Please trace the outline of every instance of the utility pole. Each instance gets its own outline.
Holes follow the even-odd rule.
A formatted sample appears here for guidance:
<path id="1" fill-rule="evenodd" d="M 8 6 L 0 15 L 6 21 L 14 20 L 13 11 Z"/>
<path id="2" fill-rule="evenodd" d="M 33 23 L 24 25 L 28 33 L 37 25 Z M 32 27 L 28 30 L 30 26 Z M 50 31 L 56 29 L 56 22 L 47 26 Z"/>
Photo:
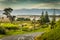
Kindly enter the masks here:
<path id="1" fill-rule="evenodd" d="M 55 9 L 52 10 L 54 10 L 53 15 L 53 19 L 52 19 L 55 23 L 56 20 Z"/>
<path id="2" fill-rule="evenodd" d="M 35 27 L 36 23 L 35 24 L 36 20 L 35 21 L 36 17 L 34 14 L 33 22 L 34 26 L 33 24 L 34 28 L 35 31 Z"/>
<path id="3" fill-rule="evenodd" d="M 51 25 L 51 29 L 55 28 L 55 22 L 56 20 L 55 9 L 53 9 L 53 16 Z"/>

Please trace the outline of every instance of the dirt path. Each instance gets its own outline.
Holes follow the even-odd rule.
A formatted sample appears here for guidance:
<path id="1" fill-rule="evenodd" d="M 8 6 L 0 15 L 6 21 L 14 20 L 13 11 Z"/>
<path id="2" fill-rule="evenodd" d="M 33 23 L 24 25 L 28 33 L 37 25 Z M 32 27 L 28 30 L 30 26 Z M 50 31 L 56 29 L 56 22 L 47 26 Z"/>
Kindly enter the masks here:
<path id="1" fill-rule="evenodd" d="M 18 35 L 6 37 L 1 39 L 0 40 L 34 40 L 34 38 L 35 36 L 43 34 L 45 32 L 34 32 L 36 33 L 26 34 Z"/>

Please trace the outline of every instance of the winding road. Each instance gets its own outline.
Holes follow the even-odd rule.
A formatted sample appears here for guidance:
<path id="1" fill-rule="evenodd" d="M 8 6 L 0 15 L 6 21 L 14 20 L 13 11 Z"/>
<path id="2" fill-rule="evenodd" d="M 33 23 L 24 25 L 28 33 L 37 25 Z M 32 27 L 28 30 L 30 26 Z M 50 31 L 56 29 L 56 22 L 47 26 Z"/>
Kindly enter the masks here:
<path id="1" fill-rule="evenodd" d="M 8 36 L 1 39 L 0 40 L 34 40 L 34 37 L 38 35 L 41 35 L 45 32 L 34 32 L 36 33 L 25 34 L 12 36 Z"/>

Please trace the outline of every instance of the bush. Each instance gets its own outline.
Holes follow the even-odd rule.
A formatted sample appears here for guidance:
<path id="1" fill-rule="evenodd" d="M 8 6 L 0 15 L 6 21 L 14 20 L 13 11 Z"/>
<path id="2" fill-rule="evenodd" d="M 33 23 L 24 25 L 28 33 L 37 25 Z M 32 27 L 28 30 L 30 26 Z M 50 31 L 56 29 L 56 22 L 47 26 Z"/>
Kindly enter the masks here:
<path id="1" fill-rule="evenodd" d="M 30 21 L 30 19 L 28 18 L 17 18 L 17 21 Z"/>
<path id="2" fill-rule="evenodd" d="M 36 37 L 36 40 L 60 40 L 60 21 L 59 21 L 55 23 L 57 24 L 55 26 L 54 24 L 54 29 L 53 29 L 49 32 L 47 32 L 40 36 Z"/>
<path id="3" fill-rule="evenodd" d="M 32 29 L 26 28 L 22 28 L 22 31 L 28 31 L 26 32 L 32 31 Z"/>
<path id="4" fill-rule="evenodd" d="M 43 28 L 47 28 L 49 26 L 46 24 L 41 26 Z"/>
<path id="5" fill-rule="evenodd" d="M 5 27 L 6 29 L 11 30 L 18 30 L 20 28 L 18 27 Z"/>
<path id="6" fill-rule="evenodd" d="M 1 27 L 0 28 L 0 34 L 6 34 L 6 32 L 5 28 Z"/>

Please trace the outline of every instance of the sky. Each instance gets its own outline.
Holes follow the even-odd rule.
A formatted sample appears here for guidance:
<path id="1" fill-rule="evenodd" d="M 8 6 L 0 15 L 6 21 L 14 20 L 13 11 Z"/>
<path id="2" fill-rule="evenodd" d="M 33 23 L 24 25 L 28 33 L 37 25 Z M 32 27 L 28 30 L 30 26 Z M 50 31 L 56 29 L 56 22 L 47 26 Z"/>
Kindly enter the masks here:
<path id="1" fill-rule="evenodd" d="M 0 10 L 3 10 L 4 8 L 8 8 L 8 7 L 12 8 L 14 11 L 12 12 L 12 14 L 25 15 L 26 13 L 27 15 L 38 14 L 39 15 L 39 13 L 41 13 L 41 12 L 39 12 L 40 10 L 39 9 L 60 9 L 60 0 L 0 0 Z M 52 15 L 53 11 L 49 11 L 49 15 L 51 13 Z M 57 11 L 57 14 L 60 14 L 60 12 L 59 12 L 60 10 L 59 11 L 58 10 L 56 10 Z M 31 11 L 22 10 L 23 9 L 31 10 Z M 0 11 L 0 14 L 4 12 Z M 35 11 L 31 9 L 35 9 Z M 37 10 L 38 9 L 38 10 Z M 17 11 L 18 10 L 18 11 Z"/>
<path id="2" fill-rule="evenodd" d="M 30 9 L 34 8 L 43 9 L 55 9 L 53 8 L 58 9 L 60 9 L 60 0 L 0 0 L 0 10 L 3 10 L 5 8 L 10 7 L 16 10 L 17 9 Z"/>
<path id="3" fill-rule="evenodd" d="M 49 15 L 53 15 L 54 11 L 54 9 L 18 9 L 20 10 L 15 10 L 11 13 L 17 15 L 41 15 L 43 11 L 44 14 L 46 14 L 46 10 Z M 56 9 L 55 12 L 56 15 L 60 15 L 60 9 Z"/>

